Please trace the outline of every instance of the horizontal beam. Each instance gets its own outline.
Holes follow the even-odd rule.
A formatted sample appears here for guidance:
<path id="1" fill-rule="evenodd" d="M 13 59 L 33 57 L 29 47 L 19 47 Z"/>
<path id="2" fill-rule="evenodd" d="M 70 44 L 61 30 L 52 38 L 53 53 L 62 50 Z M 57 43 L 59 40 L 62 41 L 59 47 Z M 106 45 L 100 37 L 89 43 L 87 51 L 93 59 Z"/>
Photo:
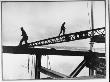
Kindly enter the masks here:
<path id="1" fill-rule="evenodd" d="M 82 76 L 71 78 L 60 78 L 56 79 L 58 78 L 53 78 L 53 80 L 84 80 L 97 79 L 102 79 L 100 78 L 105 79 L 105 76 L 98 76 L 94 75 L 92 76 Z M 44 79 L 49 79 L 47 78 L 46 78 Z"/>
<path id="2" fill-rule="evenodd" d="M 55 0 L 51 1 L 53 0 L 47 1 L 49 0 L 45 1 L 46 0 L 42 1 L 38 0 L 40 1 L 27 1 L 29 0 L 25 1 L 26 0 L 22 1 L 16 1 L 18 0 L 14 1 L 9 1 L 11 0 L 7 1 L 0 1 L 3 2 L 73 2 L 86 1 L 106 1 L 104 0 L 61 0 L 59 1 Z"/>
<path id="3" fill-rule="evenodd" d="M 67 76 L 61 73 L 57 72 L 53 70 L 48 69 L 44 67 L 42 67 L 40 68 L 40 72 L 41 72 L 54 78 L 68 78 L 70 76 Z"/>
<path id="4" fill-rule="evenodd" d="M 24 48 L 16 46 L 4 46 L 2 47 L 2 51 L 3 53 L 7 53 L 20 54 L 34 54 L 47 55 L 56 55 L 69 56 L 84 56 L 92 54 L 94 54 L 100 57 L 105 57 L 105 53 L 92 52 L 86 51 L 76 51 L 62 50 L 49 49 L 43 48 Z"/>
<path id="5" fill-rule="evenodd" d="M 95 36 L 91 38 L 91 42 L 101 43 L 105 43 L 105 35 L 104 37 L 102 36 Z"/>

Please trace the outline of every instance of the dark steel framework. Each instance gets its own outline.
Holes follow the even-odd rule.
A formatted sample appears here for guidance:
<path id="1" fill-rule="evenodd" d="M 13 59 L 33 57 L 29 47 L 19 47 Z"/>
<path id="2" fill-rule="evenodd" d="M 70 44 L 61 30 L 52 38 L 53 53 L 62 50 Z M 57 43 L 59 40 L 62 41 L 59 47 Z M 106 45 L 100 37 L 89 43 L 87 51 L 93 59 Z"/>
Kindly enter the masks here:
<path id="1" fill-rule="evenodd" d="M 99 28 L 90 30 L 82 31 L 74 33 L 67 34 L 60 36 L 55 37 L 42 40 L 30 43 L 22 45 L 25 46 L 32 47 L 45 45 L 59 43 L 72 41 L 84 39 L 91 38 L 92 36 L 92 41 L 100 43 L 98 42 L 103 43 L 105 42 L 105 38 L 104 40 L 105 36 L 105 27 L 102 28 Z M 94 37 L 92 33 L 92 31 L 94 33 Z"/>
<path id="2" fill-rule="evenodd" d="M 10 53 L 10 49 L 11 51 L 11 53 L 16 53 L 14 54 L 19 53 L 23 53 L 21 52 L 26 53 L 27 53 L 27 51 L 27 50 L 31 50 L 29 51 L 28 52 L 28 53 L 32 54 L 36 54 L 36 66 L 35 71 L 36 69 L 35 73 L 35 77 L 36 79 L 40 79 L 40 71 L 46 73 L 46 72 L 52 76 L 53 74 L 53 77 L 65 77 L 65 76 L 58 73 L 55 73 L 55 72 L 45 68 L 41 66 L 41 55 L 42 49 L 41 51 L 38 49 L 36 50 L 39 51 L 41 52 L 39 52 L 40 54 L 38 55 L 37 56 L 36 51 L 35 49 L 31 49 L 31 48 L 22 50 L 24 49 L 22 48 L 23 46 L 26 47 L 32 47 L 44 45 L 59 43 L 72 41 L 77 40 L 85 39 L 87 38 L 91 38 L 91 42 L 93 42 L 104 43 L 105 41 L 105 28 L 103 27 L 104 28 L 99 28 L 90 30 L 82 31 L 74 33 L 67 34 L 60 36 L 55 37 L 42 40 L 26 44 L 25 44 L 19 49 L 20 48 L 15 48 L 15 49 L 11 47 L 11 50 L 10 47 L 7 46 L 3 47 L 3 51 L 1 52 L 6 53 Z M 85 58 L 78 66 L 70 75 L 70 77 L 74 77 L 78 75 L 78 74 L 86 64 L 87 62 L 87 61 Z M 105 1 L 106 3 L 106 0 L 77 0 L 80 1 Z M 47 51 L 49 50 L 43 50 L 47 53 L 49 52 Z M 58 52 L 60 51 L 56 51 L 55 50 L 53 51 Z M 86 53 L 86 54 L 90 54 L 91 53 Z M 49 51 L 50 53 L 51 51 L 51 50 Z M 94 34 L 91 33 L 93 32 Z M 66 50 L 65 52 L 67 52 Z M 90 52 L 92 53 L 94 52 Z M 81 52 L 80 54 L 82 54 Z M 106 24 L 105 25 L 106 27 Z M 33 53 L 30 53 L 31 52 Z M 57 75 L 54 75 L 55 74 Z"/>
<path id="3" fill-rule="evenodd" d="M 54 78 L 72 78 L 77 76 L 84 67 L 88 65 L 89 68 L 90 66 L 92 62 L 90 62 L 87 60 L 89 60 L 93 61 L 90 56 L 91 56 L 92 53 L 92 57 L 93 56 L 97 55 L 97 57 L 105 57 L 105 53 L 100 53 L 89 51 L 74 51 L 62 50 L 48 49 L 40 48 L 42 49 L 37 48 L 33 48 L 33 47 L 38 46 L 52 44 L 66 42 L 77 40 L 85 39 L 88 38 L 92 38 L 91 42 L 92 41 L 95 42 L 99 42 L 100 39 L 101 44 L 102 43 L 105 42 L 105 27 L 101 28 L 99 28 L 91 30 L 82 31 L 74 33 L 72 33 L 56 37 L 46 39 L 34 42 L 20 46 L 3 46 L 3 53 L 7 53 L 22 54 L 35 54 L 36 56 L 36 60 L 35 75 L 35 79 L 40 79 L 40 72 L 41 72 L 45 74 L 49 75 Z M 86 57 L 70 75 L 68 76 L 65 75 L 51 70 L 43 67 L 41 65 L 41 56 L 44 55 L 52 55 L 52 54 L 56 55 L 60 54 L 58 55 L 69 56 L 82 56 Z M 91 33 L 94 33 L 94 36 L 92 36 L 93 34 Z M 90 63 L 90 64 L 89 66 L 88 62 Z M 97 38 L 99 39 L 98 41 Z"/>

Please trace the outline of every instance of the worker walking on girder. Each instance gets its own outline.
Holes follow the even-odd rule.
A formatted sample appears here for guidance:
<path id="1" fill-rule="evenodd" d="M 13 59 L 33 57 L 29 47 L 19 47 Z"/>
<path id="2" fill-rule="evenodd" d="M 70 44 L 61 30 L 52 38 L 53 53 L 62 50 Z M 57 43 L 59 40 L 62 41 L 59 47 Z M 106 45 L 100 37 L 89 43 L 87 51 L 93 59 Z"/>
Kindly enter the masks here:
<path id="1" fill-rule="evenodd" d="M 65 28 L 66 29 L 64 25 L 65 25 L 65 22 L 64 22 L 61 27 L 61 29 L 59 35 L 60 36 L 62 32 L 64 36 L 65 32 Z"/>
<path id="2" fill-rule="evenodd" d="M 27 43 L 28 37 L 24 29 L 22 28 L 24 27 L 21 27 L 22 35 L 21 34 L 22 38 L 20 41 L 19 46 L 23 44 L 21 43 L 24 41 L 26 45 Z"/>

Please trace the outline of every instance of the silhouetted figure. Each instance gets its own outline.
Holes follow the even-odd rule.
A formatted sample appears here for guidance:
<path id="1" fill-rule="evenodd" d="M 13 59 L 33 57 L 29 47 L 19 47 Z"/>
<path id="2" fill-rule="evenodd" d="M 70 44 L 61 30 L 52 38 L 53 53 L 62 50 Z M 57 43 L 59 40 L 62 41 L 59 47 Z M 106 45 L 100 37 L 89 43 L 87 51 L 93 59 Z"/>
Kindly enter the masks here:
<path id="1" fill-rule="evenodd" d="M 24 40 L 25 44 L 27 44 L 28 37 L 24 29 L 22 28 L 24 27 L 21 27 L 22 35 L 21 34 L 22 38 L 19 44 L 19 45 L 23 45 L 22 44 Z"/>
<path id="2" fill-rule="evenodd" d="M 65 28 L 66 29 L 64 25 L 65 25 L 65 22 L 64 22 L 61 27 L 61 32 L 60 30 L 59 36 L 60 36 L 62 32 L 64 36 L 65 32 Z"/>

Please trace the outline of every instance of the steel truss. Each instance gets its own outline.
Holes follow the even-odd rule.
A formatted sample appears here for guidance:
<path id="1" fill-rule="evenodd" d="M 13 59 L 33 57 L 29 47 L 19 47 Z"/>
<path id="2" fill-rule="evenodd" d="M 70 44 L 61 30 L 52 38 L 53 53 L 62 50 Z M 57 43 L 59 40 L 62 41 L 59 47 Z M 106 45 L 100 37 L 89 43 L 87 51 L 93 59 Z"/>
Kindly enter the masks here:
<path id="1" fill-rule="evenodd" d="M 105 27 L 101 28 L 99 28 L 91 30 L 82 31 L 73 33 L 67 34 L 60 36 L 55 37 L 42 40 L 30 43 L 22 45 L 25 46 L 32 47 L 45 45 L 59 43 L 72 41 L 84 39 L 90 38 L 94 38 L 93 39 L 94 42 L 98 42 L 100 40 L 102 43 L 105 42 Z M 92 33 L 92 31 L 94 33 L 94 37 Z M 99 39 L 96 39 L 97 38 Z"/>

